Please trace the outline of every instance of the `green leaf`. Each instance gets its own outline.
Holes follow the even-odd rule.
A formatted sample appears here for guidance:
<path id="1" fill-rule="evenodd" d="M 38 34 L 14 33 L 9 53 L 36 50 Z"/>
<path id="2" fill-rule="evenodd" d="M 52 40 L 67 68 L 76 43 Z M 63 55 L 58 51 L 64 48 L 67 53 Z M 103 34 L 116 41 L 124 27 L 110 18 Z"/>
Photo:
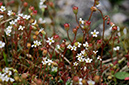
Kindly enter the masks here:
<path id="1" fill-rule="evenodd" d="M 129 73 L 125 72 L 117 72 L 115 75 L 116 78 L 122 80 L 126 78 L 127 77 L 129 77 Z"/>
<path id="2" fill-rule="evenodd" d="M 8 66 L 8 63 L 6 54 L 3 52 L 4 62 L 5 60 L 6 66 Z"/>

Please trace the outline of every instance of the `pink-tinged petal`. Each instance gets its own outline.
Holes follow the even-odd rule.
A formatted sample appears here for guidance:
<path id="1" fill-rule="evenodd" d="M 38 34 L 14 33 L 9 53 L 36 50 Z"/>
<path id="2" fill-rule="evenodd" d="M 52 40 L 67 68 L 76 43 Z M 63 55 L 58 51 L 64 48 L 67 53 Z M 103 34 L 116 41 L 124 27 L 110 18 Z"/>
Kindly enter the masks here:
<path id="1" fill-rule="evenodd" d="M 123 80 L 129 80 L 129 77 L 127 77 Z"/>

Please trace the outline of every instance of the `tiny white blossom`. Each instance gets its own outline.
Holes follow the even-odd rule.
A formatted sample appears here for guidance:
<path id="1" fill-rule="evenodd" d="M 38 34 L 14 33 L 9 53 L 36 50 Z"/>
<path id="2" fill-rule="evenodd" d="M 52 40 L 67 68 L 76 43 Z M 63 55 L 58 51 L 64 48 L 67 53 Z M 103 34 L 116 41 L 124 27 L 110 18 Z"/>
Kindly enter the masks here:
<path id="1" fill-rule="evenodd" d="M 53 39 L 53 37 L 49 38 L 48 36 L 48 40 L 46 42 L 50 44 L 48 45 L 50 45 L 55 42 Z"/>
<path id="2" fill-rule="evenodd" d="M 0 15 L 0 19 L 3 18 L 3 15 Z"/>
<path id="3" fill-rule="evenodd" d="M 91 80 L 87 81 L 88 85 L 95 85 L 95 82 Z"/>
<path id="4" fill-rule="evenodd" d="M 78 43 L 78 47 L 81 47 L 82 44 L 79 42 Z"/>
<path id="5" fill-rule="evenodd" d="M 61 49 L 60 46 L 61 45 L 57 45 L 57 49 Z"/>
<path id="6" fill-rule="evenodd" d="M 13 78 L 9 78 L 10 82 L 14 82 L 15 80 Z"/>
<path id="7" fill-rule="evenodd" d="M 81 58 L 83 57 L 76 59 L 80 62 L 84 62 L 85 58 Z"/>
<path id="8" fill-rule="evenodd" d="M 0 48 L 3 48 L 5 45 L 5 43 L 1 41 L 0 42 Z"/>
<path id="9" fill-rule="evenodd" d="M 81 53 L 79 55 L 78 53 L 76 57 L 78 58 L 82 58 L 83 57 Z"/>
<path id="10" fill-rule="evenodd" d="M 23 14 L 21 13 L 18 14 L 19 17 L 23 17 Z"/>
<path id="11" fill-rule="evenodd" d="M 121 48 L 118 46 L 113 48 L 114 51 L 117 51 Z"/>
<path id="12" fill-rule="evenodd" d="M 42 44 L 41 43 L 41 42 L 37 40 L 32 42 L 35 43 L 30 47 L 36 47 Z"/>
<path id="13" fill-rule="evenodd" d="M 41 18 L 39 18 L 38 22 L 41 24 L 45 23 L 46 21 Z"/>
<path id="14" fill-rule="evenodd" d="M 0 11 L 3 12 L 6 10 L 5 6 L 1 6 Z"/>
<path id="15" fill-rule="evenodd" d="M 91 63 L 92 61 L 92 59 L 88 58 L 84 60 L 87 62 L 85 63 Z"/>
<path id="16" fill-rule="evenodd" d="M 86 42 L 82 45 L 87 48 L 89 47 L 88 42 Z"/>
<path id="17" fill-rule="evenodd" d="M 96 36 L 100 33 L 98 32 L 95 30 L 93 30 L 95 31 L 90 33 L 94 36 L 92 37 L 98 37 Z"/>
<path id="18" fill-rule="evenodd" d="M 11 16 L 13 14 L 12 10 L 9 10 L 7 14 L 9 16 Z"/>
<path id="19" fill-rule="evenodd" d="M 35 20 L 32 24 L 34 27 L 36 25 L 37 21 Z"/>
<path id="20" fill-rule="evenodd" d="M 125 28 L 124 27 L 123 32 L 126 36 L 127 32 L 127 29 Z"/>
<path id="21" fill-rule="evenodd" d="M 72 50 L 76 51 L 77 47 L 76 46 L 72 46 L 71 50 Z"/>
<path id="22" fill-rule="evenodd" d="M 52 70 L 53 72 L 57 72 L 58 71 L 58 67 L 53 67 Z"/>
<path id="23" fill-rule="evenodd" d="M 29 15 L 24 15 L 23 18 L 27 20 L 32 16 Z"/>
<path id="24" fill-rule="evenodd" d="M 49 66 L 54 62 L 52 60 L 48 59 L 47 62 L 47 63 Z"/>
<path id="25" fill-rule="evenodd" d="M 81 19 L 83 18 L 79 18 L 79 20 L 80 24 L 84 24 L 84 20 Z"/>
<path id="26" fill-rule="evenodd" d="M 15 23 L 13 20 L 9 22 L 11 24 L 9 25 L 14 25 Z"/>
<path id="27" fill-rule="evenodd" d="M 119 35 L 117 36 L 121 36 L 121 33 L 120 32 L 116 33 Z"/>
<path id="28" fill-rule="evenodd" d="M 79 85 L 83 85 L 82 80 L 82 78 L 79 78 Z"/>
<path id="29" fill-rule="evenodd" d="M 97 54 L 98 50 L 97 51 L 93 51 L 94 54 Z"/>
<path id="30" fill-rule="evenodd" d="M 97 59 L 101 61 L 102 61 L 101 56 L 98 56 Z"/>
<path id="31" fill-rule="evenodd" d="M 22 30 L 26 27 L 24 26 L 22 26 L 20 25 L 18 29 L 18 30 Z"/>
<path id="32" fill-rule="evenodd" d="M 75 67 L 76 66 L 79 64 L 76 62 L 73 63 Z"/>
<path id="33" fill-rule="evenodd" d="M 72 46 L 70 44 L 66 47 L 69 49 L 72 49 Z"/>
<path id="34" fill-rule="evenodd" d="M 115 24 L 111 24 L 113 25 L 108 29 L 111 30 L 112 30 L 112 27 L 116 25 Z"/>

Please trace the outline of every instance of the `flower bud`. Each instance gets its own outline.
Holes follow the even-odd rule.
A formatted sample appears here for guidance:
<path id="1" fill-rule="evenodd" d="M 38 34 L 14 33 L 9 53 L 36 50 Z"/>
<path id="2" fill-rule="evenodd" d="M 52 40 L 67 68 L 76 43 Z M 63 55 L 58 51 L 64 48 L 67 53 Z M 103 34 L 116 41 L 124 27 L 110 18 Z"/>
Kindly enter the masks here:
<path id="1" fill-rule="evenodd" d="M 74 6 L 73 9 L 74 14 L 77 14 L 78 12 L 78 7 Z"/>
<path id="2" fill-rule="evenodd" d="M 27 1 L 26 3 L 25 1 L 23 5 L 25 6 L 23 7 L 25 7 L 29 6 L 28 5 Z"/>
<path id="3" fill-rule="evenodd" d="M 77 32 L 77 28 L 74 28 L 73 31 L 74 34 L 78 33 Z"/>
<path id="4" fill-rule="evenodd" d="M 43 50 L 42 54 L 43 52 L 43 55 L 45 55 L 47 54 L 47 50 Z"/>
<path id="5" fill-rule="evenodd" d="M 55 34 L 57 35 L 53 35 L 55 36 L 52 38 L 57 39 L 59 38 L 59 35 Z"/>
<path id="6" fill-rule="evenodd" d="M 74 82 L 78 82 L 79 81 L 79 77 L 78 76 L 74 76 L 73 79 Z"/>
<path id="7" fill-rule="evenodd" d="M 35 35 L 33 35 L 33 39 L 36 39 L 38 37 Z"/>
<path id="8" fill-rule="evenodd" d="M 68 32 L 69 28 L 69 24 L 67 23 L 65 24 L 64 25 L 65 28 Z"/>
<path id="9" fill-rule="evenodd" d="M 31 43 L 27 43 L 27 47 L 30 48 L 31 47 Z"/>
<path id="10" fill-rule="evenodd" d="M 0 2 L 0 6 L 4 5 L 2 4 L 4 3 Z"/>
<path id="11" fill-rule="evenodd" d="M 35 35 L 38 35 L 39 33 L 39 31 L 37 31 L 36 30 Z"/>
<path id="12" fill-rule="evenodd" d="M 86 21 L 85 26 L 87 28 L 90 26 L 91 22 L 90 21 Z"/>
<path id="13" fill-rule="evenodd" d="M 36 83 L 39 85 L 43 84 L 42 83 L 42 80 L 41 79 L 37 79 Z"/>
<path id="14" fill-rule="evenodd" d="M 113 30 L 117 30 L 117 26 L 113 26 L 112 29 Z"/>
<path id="15" fill-rule="evenodd" d="M 20 76 L 24 79 L 26 79 L 28 77 L 28 73 L 24 73 Z"/>
<path id="16" fill-rule="evenodd" d="M 101 76 L 96 75 L 94 78 L 95 82 L 97 82 L 98 84 L 100 77 Z"/>
<path id="17" fill-rule="evenodd" d="M 89 9 L 91 9 L 91 11 L 95 12 L 97 9 L 95 6 L 93 6 Z"/>

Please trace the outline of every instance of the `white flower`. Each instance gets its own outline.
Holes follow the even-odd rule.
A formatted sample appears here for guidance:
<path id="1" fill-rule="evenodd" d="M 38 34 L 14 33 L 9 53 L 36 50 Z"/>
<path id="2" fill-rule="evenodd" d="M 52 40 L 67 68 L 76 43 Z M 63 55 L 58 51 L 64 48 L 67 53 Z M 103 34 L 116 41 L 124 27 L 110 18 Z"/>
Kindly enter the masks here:
<path id="1" fill-rule="evenodd" d="M 95 85 L 95 82 L 91 80 L 87 81 L 88 85 Z"/>
<path id="2" fill-rule="evenodd" d="M 85 71 L 86 71 L 87 67 L 86 66 L 82 69 Z"/>
<path id="3" fill-rule="evenodd" d="M 80 47 L 82 45 L 79 41 L 78 43 L 78 47 Z"/>
<path id="4" fill-rule="evenodd" d="M 11 16 L 13 14 L 12 10 L 9 10 L 7 14 L 9 16 Z"/>
<path id="5" fill-rule="evenodd" d="M 53 37 L 49 38 L 48 36 L 48 40 L 46 42 L 50 44 L 48 45 L 50 45 L 55 42 L 53 39 Z"/>
<path id="6" fill-rule="evenodd" d="M 57 45 L 57 49 L 61 49 L 60 46 L 61 45 Z"/>
<path id="7" fill-rule="evenodd" d="M 18 14 L 19 17 L 23 17 L 23 14 L 21 13 Z"/>
<path id="8" fill-rule="evenodd" d="M 76 66 L 79 64 L 76 62 L 73 63 L 75 67 Z"/>
<path id="9" fill-rule="evenodd" d="M 9 77 L 7 75 L 4 77 L 6 82 L 8 82 L 9 81 Z"/>
<path id="10" fill-rule="evenodd" d="M 84 42 L 86 43 L 82 45 L 85 47 L 86 47 L 86 49 L 89 47 L 88 42 Z"/>
<path id="11" fill-rule="evenodd" d="M 121 36 L 121 33 L 120 32 L 116 33 L 119 35 L 117 36 Z"/>
<path id="12" fill-rule="evenodd" d="M 93 30 L 95 31 L 90 33 L 94 36 L 92 37 L 97 37 L 97 33 L 98 34 L 100 33 L 98 32 L 95 30 Z"/>
<path id="13" fill-rule="evenodd" d="M 97 59 L 101 61 L 102 61 L 101 56 L 98 56 Z"/>
<path id="14" fill-rule="evenodd" d="M 38 31 L 41 32 L 45 29 L 43 28 L 42 28 Z"/>
<path id="15" fill-rule="evenodd" d="M 6 32 L 7 30 L 9 34 L 12 30 L 12 26 L 8 26 L 5 30 Z"/>
<path id="16" fill-rule="evenodd" d="M 33 41 L 34 44 L 30 47 L 36 47 L 42 44 L 40 43 L 42 42 L 35 40 L 37 41 Z"/>
<path id="17" fill-rule="evenodd" d="M 80 24 L 84 24 L 84 20 L 81 19 L 83 18 L 79 18 L 79 20 Z"/>
<path id="18" fill-rule="evenodd" d="M 23 18 L 27 20 L 30 18 L 30 15 L 24 15 Z"/>
<path id="19" fill-rule="evenodd" d="M 86 54 L 85 50 L 82 50 L 81 52 L 83 55 Z"/>
<path id="20" fill-rule="evenodd" d="M 53 67 L 52 70 L 53 72 L 57 72 L 58 68 L 57 67 Z"/>
<path id="21" fill-rule="evenodd" d="M 84 62 L 85 58 L 81 58 L 83 57 L 79 58 L 78 59 L 79 62 Z"/>
<path id="22" fill-rule="evenodd" d="M 14 25 L 15 23 L 13 20 L 9 22 L 11 24 L 9 25 Z"/>
<path id="23" fill-rule="evenodd" d="M 93 51 L 94 54 L 97 54 L 98 50 L 97 51 Z"/>
<path id="24" fill-rule="evenodd" d="M 5 6 L 1 6 L 0 11 L 3 12 L 6 10 Z"/>
<path id="25" fill-rule="evenodd" d="M 112 30 L 112 27 L 116 25 L 114 24 L 113 23 L 109 29 L 110 30 Z"/>
<path id="26" fill-rule="evenodd" d="M 35 20 L 32 24 L 34 27 L 36 25 L 37 21 Z"/>
<path id="27" fill-rule="evenodd" d="M 20 21 L 20 16 L 18 16 L 17 19 L 14 20 L 15 24 L 19 19 Z"/>
<path id="28" fill-rule="evenodd" d="M 81 53 L 79 55 L 78 53 L 76 57 L 78 58 L 82 58 L 83 57 Z"/>
<path id="29" fill-rule="evenodd" d="M 26 27 L 24 26 L 22 26 L 20 25 L 18 29 L 18 30 L 22 30 Z"/>
<path id="30" fill-rule="evenodd" d="M 49 66 L 54 62 L 52 60 L 48 59 L 47 62 L 47 63 Z"/>
<path id="31" fill-rule="evenodd" d="M 121 48 L 118 46 L 116 47 L 114 47 L 113 50 L 117 51 Z"/>
<path id="32" fill-rule="evenodd" d="M 0 48 L 3 48 L 5 45 L 5 43 L 1 41 L 0 42 Z"/>
<path id="33" fill-rule="evenodd" d="M 0 15 L 0 19 L 3 18 L 3 15 Z"/>
<path id="34" fill-rule="evenodd" d="M 126 36 L 127 32 L 127 29 L 125 28 L 124 27 L 123 32 Z"/>
<path id="35" fill-rule="evenodd" d="M 69 49 L 72 49 L 72 46 L 70 44 L 66 47 Z"/>
<path id="36" fill-rule="evenodd" d="M 38 22 L 41 24 L 45 23 L 46 21 L 41 18 L 39 18 Z"/>
<path id="37" fill-rule="evenodd" d="M 76 46 L 72 46 L 71 50 L 72 50 L 76 51 L 77 47 Z"/>
<path id="38" fill-rule="evenodd" d="M 79 85 L 83 85 L 82 80 L 82 78 L 79 78 Z"/>
<path id="39" fill-rule="evenodd" d="M 117 27 L 117 31 L 120 31 L 120 27 L 118 25 Z"/>
<path id="40" fill-rule="evenodd" d="M 13 78 L 9 78 L 10 80 L 10 82 L 14 82 L 15 80 Z"/>
<path id="41" fill-rule="evenodd" d="M 4 30 L 6 34 L 6 35 L 11 36 L 10 32 L 6 29 Z"/>
<path id="42" fill-rule="evenodd" d="M 85 63 L 91 63 L 92 59 L 88 58 L 84 60 L 87 62 Z"/>

